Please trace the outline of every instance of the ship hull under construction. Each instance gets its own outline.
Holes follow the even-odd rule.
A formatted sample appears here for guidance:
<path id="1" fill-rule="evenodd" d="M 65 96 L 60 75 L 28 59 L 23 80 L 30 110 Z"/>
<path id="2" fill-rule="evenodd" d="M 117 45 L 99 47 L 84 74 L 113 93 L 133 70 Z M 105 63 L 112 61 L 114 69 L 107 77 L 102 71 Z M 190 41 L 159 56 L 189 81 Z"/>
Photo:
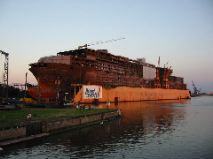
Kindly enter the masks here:
<path id="1" fill-rule="evenodd" d="M 172 68 L 156 67 L 155 65 L 147 63 L 143 59 L 133 60 L 126 57 L 113 55 L 107 52 L 107 50 L 94 50 L 86 48 L 84 49 L 67 51 L 58 53 L 57 56 L 43 57 L 38 60 L 38 62 L 30 64 L 30 70 L 34 75 L 38 82 L 38 86 L 28 88 L 28 93 L 40 103 L 53 104 L 62 104 L 68 101 L 76 103 L 90 103 L 95 101 L 102 102 L 111 102 L 132 101 L 177 99 L 190 98 L 189 89 L 188 91 L 182 77 L 171 76 L 172 72 Z M 101 96 L 93 96 L 96 88 L 101 89 Z M 92 95 L 88 97 L 84 97 L 86 91 L 87 95 Z"/>

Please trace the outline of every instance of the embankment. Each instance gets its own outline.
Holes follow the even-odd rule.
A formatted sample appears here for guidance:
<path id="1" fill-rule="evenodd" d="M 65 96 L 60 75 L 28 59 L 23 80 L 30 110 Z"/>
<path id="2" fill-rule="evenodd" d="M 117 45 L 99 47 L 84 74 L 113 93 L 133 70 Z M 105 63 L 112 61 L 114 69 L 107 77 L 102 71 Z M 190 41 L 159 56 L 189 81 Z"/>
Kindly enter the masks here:
<path id="1" fill-rule="evenodd" d="M 0 131 L 0 147 L 6 146 L 12 144 L 29 140 L 35 139 L 41 137 L 47 136 L 51 134 L 56 133 L 70 129 L 74 129 L 87 126 L 89 125 L 98 124 L 103 121 L 110 120 L 115 118 L 119 116 L 119 111 L 117 110 L 110 110 L 107 112 L 102 112 L 94 114 L 90 114 L 76 117 L 67 117 L 57 118 L 49 120 L 39 121 L 28 121 L 21 127 L 14 128 L 3 130 Z"/>

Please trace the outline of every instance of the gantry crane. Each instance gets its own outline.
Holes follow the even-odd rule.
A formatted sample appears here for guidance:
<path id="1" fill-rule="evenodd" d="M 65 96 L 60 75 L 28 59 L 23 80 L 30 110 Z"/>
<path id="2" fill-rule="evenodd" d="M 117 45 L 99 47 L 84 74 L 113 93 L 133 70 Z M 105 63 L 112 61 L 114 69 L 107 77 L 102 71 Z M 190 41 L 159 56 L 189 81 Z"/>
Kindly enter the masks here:
<path id="1" fill-rule="evenodd" d="M 4 64 L 3 77 L 3 81 L 2 88 L 3 86 L 2 91 L 2 96 L 5 101 L 8 101 L 8 75 L 9 61 L 9 53 L 3 52 L 5 51 L 0 50 L 0 53 L 5 56 L 5 60 L 3 64 Z"/>

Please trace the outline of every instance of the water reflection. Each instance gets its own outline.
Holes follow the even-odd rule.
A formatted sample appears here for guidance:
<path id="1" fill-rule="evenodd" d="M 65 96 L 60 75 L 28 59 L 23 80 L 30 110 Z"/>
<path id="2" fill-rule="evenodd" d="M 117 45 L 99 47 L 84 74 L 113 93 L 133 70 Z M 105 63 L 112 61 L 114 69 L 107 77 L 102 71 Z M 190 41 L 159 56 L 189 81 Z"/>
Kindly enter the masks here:
<path id="1" fill-rule="evenodd" d="M 120 158 L 127 157 L 129 152 L 134 153 L 128 157 L 133 157 L 136 153 L 138 158 L 142 150 L 147 148 L 144 145 L 156 142 L 155 144 L 161 144 L 165 141 L 161 137 L 163 134 L 172 135 L 176 128 L 185 118 L 185 106 L 190 100 L 178 100 L 176 101 L 156 101 L 142 102 L 120 103 L 117 105 L 112 104 L 108 105 L 104 104 L 98 106 L 101 108 L 116 108 L 121 110 L 123 116 L 119 119 L 111 122 L 104 123 L 104 125 L 98 125 L 78 130 L 67 132 L 49 137 L 43 140 L 40 140 L 36 142 L 25 143 L 18 146 L 17 145 L 10 148 L 5 153 L 3 157 L 12 158 L 95 158 L 93 157 L 102 158 Z M 16 151 L 12 152 L 14 148 Z"/>
<path id="2" fill-rule="evenodd" d="M 112 108 L 116 108 L 121 110 L 122 114 L 122 119 L 118 121 L 116 126 L 111 128 L 115 131 L 119 130 L 120 134 L 122 137 L 127 139 L 130 137 L 132 141 L 132 137 L 136 143 L 137 141 L 137 137 L 144 137 L 152 135 L 156 135 L 167 131 L 171 133 L 175 130 L 175 125 L 178 125 L 179 122 L 184 119 L 185 112 L 184 105 L 191 101 L 187 100 L 179 100 L 175 101 L 159 101 L 139 102 L 121 103 L 117 105 L 112 104 L 109 106 L 103 104 L 98 107 L 105 108 L 105 107 Z"/>

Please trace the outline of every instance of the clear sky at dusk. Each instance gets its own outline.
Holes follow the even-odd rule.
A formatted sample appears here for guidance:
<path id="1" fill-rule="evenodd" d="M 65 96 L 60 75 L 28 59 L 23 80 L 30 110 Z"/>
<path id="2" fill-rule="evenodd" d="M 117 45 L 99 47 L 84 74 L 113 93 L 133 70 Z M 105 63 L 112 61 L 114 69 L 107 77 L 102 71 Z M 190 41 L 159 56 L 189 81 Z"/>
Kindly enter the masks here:
<path id="1" fill-rule="evenodd" d="M 126 56 L 130 58 L 136 58 L 145 57 L 146 61 L 157 65 L 158 57 L 161 56 L 161 66 L 168 62 L 172 67 L 175 75 L 184 77 L 190 88 L 192 80 L 205 91 L 213 91 L 213 0 L 0 0 L 0 50 L 10 53 L 9 74 L 9 80 L 10 84 L 18 82 L 24 84 L 25 72 L 29 72 L 29 82 L 36 83 L 36 80 L 28 70 L 30 63 L 35 62 L 42 56 L 56 55 L 57 52 L 73 49 L 80 45 L 101 40 L 103 41 L 123 37 L 127 39 L 112 43 L 94 46 L 93 49 L 107 49 L 113 54 Z M 2 61 L 0 65 L 2 71 Z M 3 61 L 3 55 L 0 60 Z M 0 76 L 2 81 L 2 74 Z"/>

